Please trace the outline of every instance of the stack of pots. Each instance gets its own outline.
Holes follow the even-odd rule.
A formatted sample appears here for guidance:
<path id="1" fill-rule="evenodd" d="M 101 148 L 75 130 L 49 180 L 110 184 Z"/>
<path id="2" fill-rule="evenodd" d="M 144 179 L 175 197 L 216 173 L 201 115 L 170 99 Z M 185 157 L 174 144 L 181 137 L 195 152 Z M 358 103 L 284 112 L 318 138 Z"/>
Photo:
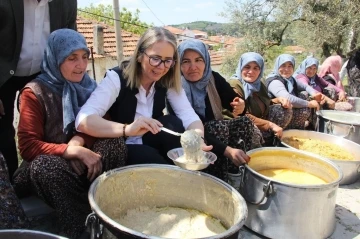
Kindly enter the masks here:
<path id="1" fill-rule="evenodd" d="M 317 131 L 337 136 L 345 138 L 350 140 L 360 145 L 360 114 L 355 112 L 340 111 L 328 110 L 320 110 L 316 112 L 317 116 L 318 116 Z"/>

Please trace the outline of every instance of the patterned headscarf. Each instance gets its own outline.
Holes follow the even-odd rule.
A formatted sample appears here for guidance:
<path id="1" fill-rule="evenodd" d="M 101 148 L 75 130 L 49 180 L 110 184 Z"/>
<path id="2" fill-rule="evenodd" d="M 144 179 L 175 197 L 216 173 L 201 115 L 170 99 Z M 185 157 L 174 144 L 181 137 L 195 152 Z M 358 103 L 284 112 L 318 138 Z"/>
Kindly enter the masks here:
<path id="1" fill-rule="evenodd" d="M 285 78 L 280 75 L 279 70 L 280 66 L 285 63 L 287 62 L 291 62 L 294 68 L 295 66 L 295 59 L 292 55 L 286 54 L 281 54 L 276 58 L 275 63 L 273 70 L 267 77 L 268 78 L 277 76 L 286 79 L 289 93 L 292 93 L 294 86 L 295 79 L 291 76 L 289 77 L 291 78 Z"/>
<path id="2" fill-rule="evenodd" d="M 193 107 L 195 111 L 204 117 L 205 115 L 205 99 L 207 94 L 206 89 L 211 77 L 212 71 L 210 64 L 211 64 L 210 60 L 210 56 L 206 45 L 202 41 L 195 39 L 187 39 L 181 43 L 178 47 L 179 56 L 180 58 L 180 63 L 183 59 L 183 57 L 186 50 L 191 50 L 195 51 L 200 54 L 204 61 L 205 65 L 204 73 L 202 77 L 199 81 L 195 82 L 191 82 L 185 79 L 183 75 L 181 76 L 182 81 L 182 85 L 186 93 L 188 99 Z"/>
<path id="3" fill-rule="evenodd" d="M 316 58 L 312 57 L 307 57 L 299 66 L 293 75 L 293 76 L 295 79 L 297 75 L 300 74 L 306 75 L 306 69 L 311 66 L 314 65 L 315 65 L 317 69 L 319 65 L 319 61 Z M 316 86 L 316 82 L 315 81 L 316 75 L 310 78 L 308 77 L 310 81 L 309 80 L 309 84 L 313 87 Z"/>
<path id="4" fill-rule="evenodd" d="M 78 83 L 71 82 L 64 78 L 60 70 L 60 66 L 71 53 L 78 50 L 84 50 L 89 53 L 85 39 L 80 33 L 70 29 L 59 29 L 50 34 L 41 65 L 41 74 L 36 78 L 44 83 L 55 92 L 62 97 L 63 113 L 63 129 L 66 134 L 73 130 L 75 118 L 81 107 L 86 101 L 95 89 L 97 84 L 85 73 L 82 80 Z"/>
<path id="5" fill-rule="evenodd" d="M 259 92 L 261 87 L 261 79 L 263 75 L 264 69 L 264 61 L 263 57 L 259 54 L 254 52 L 249 52 L 242 54 L 239 60 L 238 66 L 236 70 L 236 73 L 231 77 L 239 79 L 243 86 L 245 96 L 244 96 L 246 100 L 253 92 Z M 255 62 L 260 68 L 260 73 L 257 79 L 253 82 L 248 82 L 243 79 L 242 80 L 241 72 L 244 67 L 245 66 L 251 62 Z"/>

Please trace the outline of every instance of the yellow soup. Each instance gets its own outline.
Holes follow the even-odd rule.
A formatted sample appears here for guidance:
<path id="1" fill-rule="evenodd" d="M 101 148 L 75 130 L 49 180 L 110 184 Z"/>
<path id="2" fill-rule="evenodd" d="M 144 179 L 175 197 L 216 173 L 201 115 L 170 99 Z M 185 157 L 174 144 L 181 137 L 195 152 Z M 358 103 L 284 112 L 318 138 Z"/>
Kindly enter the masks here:
<path id="1" fill-rule="evenodd" d="M 315 185 L 320 184 L 326 184 L 327 182 L 320 178 L 316 176 L 306 172 L 298 170 L 292 169 L 265 169 L 267 170 L 262 170 L 258 171 L 258 173 L 271 178 L 288 183 L 299 184 Z"/>

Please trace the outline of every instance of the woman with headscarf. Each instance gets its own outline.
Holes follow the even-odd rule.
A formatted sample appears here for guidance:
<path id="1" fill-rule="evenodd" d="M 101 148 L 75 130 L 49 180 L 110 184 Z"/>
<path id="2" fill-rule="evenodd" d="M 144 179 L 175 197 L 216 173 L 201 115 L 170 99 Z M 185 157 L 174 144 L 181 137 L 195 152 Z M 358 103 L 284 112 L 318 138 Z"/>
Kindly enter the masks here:
<path id="1" fill-rule="evenodd" d="M 253 130 L 253 125 L 250 119 L 245 116 L 236 117 L 236 116 L 245 114 L 245 102 L 233 91 L 231 87 L 219 73 L 212 71 L 209 52 L 206 46 L 202 41 L 194 39 L 189 39 L 179 44 L 178 49 L 180 58 L 182 79 L 182 85 L 186 93 L 186 95 L 192 106 L 204 124 L 205 130 L 205 139 L 209 144 L 213 145 L 213 151 L 218 157 L 217 161 L 205 171 L 225 181 L 228 181 L 228 172 L 233 173 L 238 173 L 238 166 L 249 161 L 250 158 L 243 152 L 250 149 Z M 229 120 L 224 120 L 222 113 L 224 108 L 232 112 L 236 118 Z"/>
<path id="2" fill-rule="evenodd" d="M 267 88 L 269 97 L 272 99 L 279 97 L 282 97 L 288 99 L 292 105 L 293 109 L 293 115 L 292 119 L 286 129 L 303 129 L 309 125 L 309 121 L 311 114 L 311 108 L 319 110 L 319 102 L 324 102 L 324 95 L 323 95 L 315 90 L 310 86 L 297 81 L 297 80 L 292 77 L 293 73 L 294 73 L 295 61 L 294 57 L 288 54 L 282 54 L 276 58 L 275 63 L 274 69 L 267 77 L 265 84 Z M 307 100 L 310 95 L 310 101 Z"/>
<path id="3" fill-rule="evenodd" d="M 339 72 L 341 71 L 342 63 L 342 58 L 338 55 L 334 56 L 331 56 L 325 59 L 320 68 L 318 75 L 320 77 L 344 91 L 344 89 L 340 76 Z"/>
<path id="4" fill-rule="evenodd" d="M 308 57 L 300 64 L 293 76 L 299 81 L 306 85 L 310 85 L 314 89 L 319 92 L 323 93 L 326 97 L 325 98 L 325 102 L 328 108 L 334 109 L 335 105 L 335 100 L 344 101 L 346 96 L 345 91 L 334 85 L 325 80 L 317 75 L 318 65 L 319 67 L 319 61 L 312 57 Z"/>
<path id="5" fill-rule="evenodd" d="M 291 122 L 292 114 L 291 103 L 286 98 L 282 97 L 271 99 L 268 95 L 267 89 L 261 80 L 264 72 L 264 59 L 260 54 L 253 52 L 248 52 L 241 55 L 236 72 L 229 81 L 230 84 L 233 88 L 240 96 L 245 98 L 247 106 L 247 111 L 246 115 L 251 119 L 261 132 L 262 137 L 264 137 L 266 145 L 273 143 L 273 136 L 281 138 L 283 129 Z"/>
<path id="6" fill-rule="evenodd" d="M 105 77 L 81 109 L 76 118 L 76 128 L 80 131 L 96 137 L 107 137 L 111 138 L 122 136 L 127 137 L 126 142 L 128 150 L 128 164 L 146 164 L 150 163 L 163 164 L 173 164 L 172 160 L 167 156 L 168 151 L 181 146 L 179 137 L 163 131 L 161 126 L 177 132 L 184 132 L 184 130 L 194 130 L 202 137 L 204 133 L 203 124 L 190 105 L 181 86 L 180 67 L 177 50 L 177 44 L 175 36 L 165 28 L 159 27 L 154 27 L 148 29 L 141 37 L 131 58 L 120 63 L 118 67 L 108 70 Z M 166 105 L 170 105 L 174 110 L 174 114 L 163 115 Z M 208 146 L 202 141 L 202 149 L 206 151 L 211 150 L 212 146 Z M 110 115 L 110 120 L 102 119 L 106 112 Z"/>
<path id="7" fill-rule="evenodd" d="M 127 151 L 123 138 L 97 140 L 91 137 L 76 132 L 74 126 L 75 118 L 81 107 L 96 87 L 96 82 L 87 75 L 86 70 L 89 54 L 85 39 L 82 35 L 71 29 L 60 29 L 50 34 L 41 67 L 41 74 L 35 79 L 26 85 L 21 92 L 20 99 L 20 116 L 18 130 L 18 139 L 20 153 L 24 161 L 22 166 L 13 178 L 16 191 L 24 192 L 27 188 L 39 196 L 55 210 L 57 214 L 61 231 L 67 237 L 76 238 L 84 232 L 86 216 L 91 212 L 87 197 L 88 190 L 91 183 L 102 172 L 125 165 Z"/>

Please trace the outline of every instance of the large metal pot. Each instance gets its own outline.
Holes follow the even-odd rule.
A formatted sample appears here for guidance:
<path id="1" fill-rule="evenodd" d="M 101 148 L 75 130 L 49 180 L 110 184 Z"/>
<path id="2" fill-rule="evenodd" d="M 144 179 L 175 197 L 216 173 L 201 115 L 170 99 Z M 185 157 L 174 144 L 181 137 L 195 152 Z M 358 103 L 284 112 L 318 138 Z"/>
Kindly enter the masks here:
<path id="1" fill-rule="evenodd" d="M 359 114 L 360 110 L 360 97 L 347 97 L 348 99 L 348 101 L 353 107 L 352 111 L 354 112 L 358 112 Z"/>
<path id="2" fill-rule="evenodd" d="M 124 167 L 110 171 L 98 177 L 91 185 L 88 196 L 91 207 L 95 213 L 89 217 L 93 223 L 93 232 L 99 236 L 101 235 L 100 228 L 97 223 L 100 222 L 113 234 L 118 238 L 158 238 L 160 237 L 150 236 L 125 227 L 113 220 L 131 209 L 141 206 L 156 207 L 164 207 L 168 206 L 193 209 L 204 212 L 220 220 L 228 230 L 223 233 L 208 238 L 214 239 L 221 238 L 230 238 L 237 239 L 241 228 L 247 217 L 247 207 L 243 198 L 234 188 L 220 180 L 210 175 L 200 172 L 190 171 L 179 168 L 175 166 L 150 164 L 146 165 L 137 165 Z"/>
<path id="3" fill-rule="evenodd" d="M 326 142 L 335 144 L 340 146 L 344 149 L 352 153 L 355 157 L 355 161 L 327 158 L 327 159 L 331 160 L 339 166 L 342 171 L 343 175 L 343 179 L 340 181 L 340 185 L 344 185 L 351 184 L 357 181 L 360 176 L 360 145 L 349 140 L 339 137 L 332 135 L 327 134 L 313 131 L 299 130 L 285 130 L 282 137 L 283 139 L 287 137 L 296 137 L 308 139 L 320 140 Z M 293 146 L 286 144 L 282 139 L 281 142 L 284 146 L 295 149 Z"/>
<path id="4" fill-rule="evenodd" d="M 274 238 L 325 238 L 331 235 L 335 228 L 335 203 L 337 191 L 342 174 L 339 168 L 332 162 L 326 159 L 307 154 L 297 150 L 287 148 L 271 147 L 266 147 L 249 151 L 248 154 L 251 158 L 250 164 L 240 167 L 242 178 L 240 187 L 240 191 L 247 202 L 249 213 L 245 225 L 252 230 L 267 237 Z M 321 178 L 329 183 L 321 185 L 301 185 L 286 183 L 270 178 L 258 173 L 257 170 L 274 169 L 280 169 L 283 168 L 295 169 L 305 171 Z"/>
<path id="5" fill-rule="evenodd" d="M 338 136 L 343 137 L 359 144 L 360 144 L 360 114 L 355 112 L 338 111 L 330 110 L 320 110 L 316 112 L 318 119 L 318 124 L 317 131 Z"/>
<path id="6" fill-rule="evenodd" d="M 48 233 L 38 231 L 28 230 L 15 229 L 13 230 L 0 230 L 0 238 L 9 239 L 65 239 L 67 238 L 63 237 L 56 235 Z"/>

